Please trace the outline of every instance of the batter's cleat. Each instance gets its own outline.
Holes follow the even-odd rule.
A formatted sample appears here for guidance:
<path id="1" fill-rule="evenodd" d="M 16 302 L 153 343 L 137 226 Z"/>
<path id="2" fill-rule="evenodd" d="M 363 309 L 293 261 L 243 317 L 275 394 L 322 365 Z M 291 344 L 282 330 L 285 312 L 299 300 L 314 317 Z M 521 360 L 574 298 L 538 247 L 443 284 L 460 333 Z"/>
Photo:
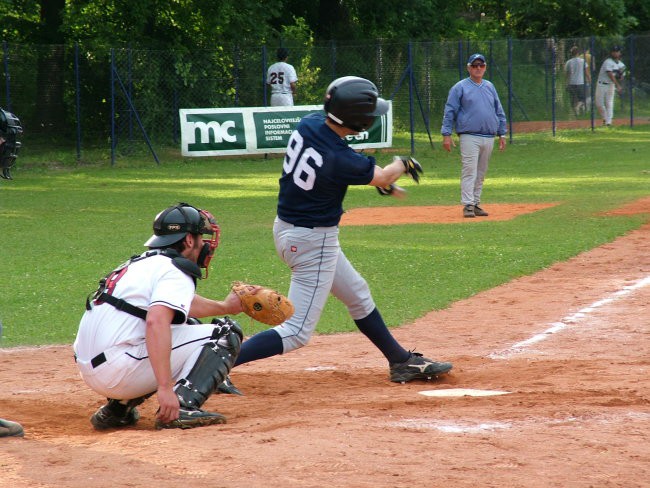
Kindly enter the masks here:
<path id="1" fill-rule="evenodd" d="M 104 430 L 114 428 L 120 428 L 135 425 L 139 419 L 139 414 L 136 408 L 133 407 L 129 409 L 126 405 L 120 403 L 118 400 L 110 399 L 107 404 L 101 407 L 91 416 L 90 421 L 96 430 Z"/>
<path id="2" fill-rule="evenodd" d="M 0 419 L 0 437 L 24 437 L 24 432 L 23 427 L 18 423 L 10 421 L 4 419 Z"/>
<path id="3" fill-rule="evenodd" d="M 232 382 L 232 381 L 228 375 L 225 380 L 217 386 L 217 392 L 224 394 L 231 394 L 243 396 L 244 395 Z"/>
<path id="4" fill-rule="evenodd" d="M 163 423 L 157 420 L 155 425 L 157 429 L 169 429 L 174 428 L 187 429 L 216 424 L 226 424 L 226 417 L 218 413 L 207 412 L 196 408 L 190 408 L 180 407 L 179 418 L 169 423 Z"/>
<path id="5" fill-rule="evenodd" d="M 474 212 L 475 216 L 479 217 L 488 216 L 489 214 L 478 205 L 475 205 L 474 208 Z"/>
<path id="6" fill-rule="evenodd" d="M 474 205 L 465 205 L 463 209 L 463 217 L 468 218 L 474 218 L 475 214 Z"/>
<path id="7" fill-rule="evenodd" d="M 452 368 L 452 364 L 448 362 L 437 362 L 424 357 L 419 353 L 412 352 L 408 360 L 402 363 L 393 363 L 389 365 L 390 369 L 390 379 L 392 382 L 403 383 L 413 380 L 419 379 L 428 380 L 441 374 L 448 373 Z"/>

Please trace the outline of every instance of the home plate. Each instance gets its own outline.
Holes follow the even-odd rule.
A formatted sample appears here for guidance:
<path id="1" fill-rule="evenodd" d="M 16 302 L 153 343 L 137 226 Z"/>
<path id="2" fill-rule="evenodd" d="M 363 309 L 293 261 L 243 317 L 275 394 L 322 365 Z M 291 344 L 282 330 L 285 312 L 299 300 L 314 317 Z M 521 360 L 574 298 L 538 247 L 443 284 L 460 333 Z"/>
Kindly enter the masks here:
<path id="1" fill-rule="evenodd" d="M 440 397 L 453 397 L 476 396 L 491 396 L 502 395 L 512 393 L 507 391 L 473 389 L 457 388 L 450 389 L 444 389 L 420 391 L 418 393 L 425 396 Z"/>

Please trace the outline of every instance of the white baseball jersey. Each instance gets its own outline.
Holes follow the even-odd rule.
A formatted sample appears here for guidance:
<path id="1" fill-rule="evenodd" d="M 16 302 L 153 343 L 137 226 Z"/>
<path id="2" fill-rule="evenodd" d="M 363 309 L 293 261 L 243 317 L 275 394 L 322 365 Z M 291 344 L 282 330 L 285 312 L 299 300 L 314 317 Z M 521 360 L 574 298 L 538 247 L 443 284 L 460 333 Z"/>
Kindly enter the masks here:
<path id="1" fill-rule="evenodd" d="M 609 76 L 608 76 L 607 72 L 613 72 L 616 77 L 617 72 L 622 75 L 625 71 L 625 64 L 620 61 L 616 61 L 611 58 L 607 58 L 603 63 L 600 70 L 598 78 L 598 83 L 607 84 L 613 83 Z"/>
<path id="2" fill-rule="evenodd" d="M 194 284 L 191 278 L 173 265 L 170 258 L 162 255 L 155 255 L 131 263 L 123 274 L 119 275 L 109 287 L 110 294 L 146 311 L 153 305 L 160 304 L 180 312 L 187 318 L 195 290 Z M 90 310 L 85 312 L 81 320 L 74 348 L 79 361 L 89 361 L 98 354 L 116 345 L 125 344 L 133 345 L 145 343 L 145 321 L 128 313 L 115 309 L 110 303 L 96 305 Z"/>
<path id="3" fill-rule="evenodd" d="M 297 75 L 293 66 L 285 62 L 276 62 L 269 67 L 267 73 L 267 83 L 271 88 L 271 106 L 286 105 L 293 105 L 293 99 L 291 87 L 291 83 L 297 82 Z"/>

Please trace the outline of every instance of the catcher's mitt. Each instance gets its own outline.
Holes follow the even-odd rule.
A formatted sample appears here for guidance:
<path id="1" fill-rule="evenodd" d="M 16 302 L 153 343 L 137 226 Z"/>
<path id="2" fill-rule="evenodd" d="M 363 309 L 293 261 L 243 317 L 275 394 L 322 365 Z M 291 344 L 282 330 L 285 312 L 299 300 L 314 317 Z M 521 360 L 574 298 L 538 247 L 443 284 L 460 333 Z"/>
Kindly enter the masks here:
<path id="1" fill-rule="evenodd" d="M 291 317 L 294 312 L 294 307 L 289 299 L 275 290 L 262 286 L 254 293 L 254 286 L 240 281 L 237 281 L 232 283 L 232 291 L 238 295 L 242 304 L 243 312 L 258 321 L 270 325 L 279 325 Z"/>

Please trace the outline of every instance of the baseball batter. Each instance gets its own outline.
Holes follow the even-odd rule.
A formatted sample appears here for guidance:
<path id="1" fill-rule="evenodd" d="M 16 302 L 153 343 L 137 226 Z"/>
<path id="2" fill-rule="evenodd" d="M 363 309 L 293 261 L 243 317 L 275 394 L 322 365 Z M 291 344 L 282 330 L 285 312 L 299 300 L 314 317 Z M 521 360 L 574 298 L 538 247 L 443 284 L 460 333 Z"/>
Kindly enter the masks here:
<path id="1" fill-rule="evenodd" d="M 293 66 L 287 62 L 288 56 L 288 50 L 280 47 L 277 51 L 277 62 L 268 67 L 266 83 L 271 87 L 271 106 L 293 106 L 296 92 L 297 75 Z"/>
<path id="2" fill-rule="evenodd" d="M 156 424 L 157 428 L 186 428 L 226 422 L 222 414 L 203 411 L 199 408 L 226 378 L 239 351 L 243 334 L 238 324 L 228 318 L 216 319 L 210 324 L 202 324 L 195 319 L 190 326 L 187 318 L 241 313 L 241 300 L 232 292 L 222 301 L 211 300 L 195 293 L 195 281 L 207 274 L 208 266 L 218 244 L 219 228 L 211 213 L 181 202 L 164 210 L 157 215 L 153 225 L 154 233 L 145 244 L 150 251 L 133 257 L 100 280 L 99 289 L 88 299 L 73 348 L 78 368 L 87 386 L 109 399 L 91 418 L 92 425 L 99 430 L 134 425 L 140 417 L 135 407 L 156 393 L 159 405 Z M 202 239 L 205 233 L 210 239 Z"/>
<path id="3" fill-rule="evenodd" d="M 343 210 L 342 204 L 349 185 L 370 185 L 384 189 L 400 189 L 393 184 L 405 173 L 417 180 L 417 173 L 398 157 L 384 168 L 377 166 L 374 158 L 357 153 L 349 147 L 344 137 L 368 130 L 376 117 L 387 113 L 390 105 L 380 97 L 374 84 L 366 79 L 355 77 L 343 77 L 332 82 L 326 92 L 324 108 L 326 113 L 311 114 L 303 118 L 289 140 L 284 161 L 273 233 L 277 254 L 291 268 L 292 274 L 288 296 L 296 308 L 292 317 L 280 325 L 255 335 L 243 343 L 236 365 L 291 351 L 307 344 L 315 329 L 330 293 L 344 303 L 358 328 L 388 359 L 391 381 L 404 382 L 416 379 L 427 379 L 451 370 L 452 363 L 436 362 L 404 349 L 389 332 L 372 297 L 367 283 L 349 261 L 341 249 L 338 226 Z"/>

